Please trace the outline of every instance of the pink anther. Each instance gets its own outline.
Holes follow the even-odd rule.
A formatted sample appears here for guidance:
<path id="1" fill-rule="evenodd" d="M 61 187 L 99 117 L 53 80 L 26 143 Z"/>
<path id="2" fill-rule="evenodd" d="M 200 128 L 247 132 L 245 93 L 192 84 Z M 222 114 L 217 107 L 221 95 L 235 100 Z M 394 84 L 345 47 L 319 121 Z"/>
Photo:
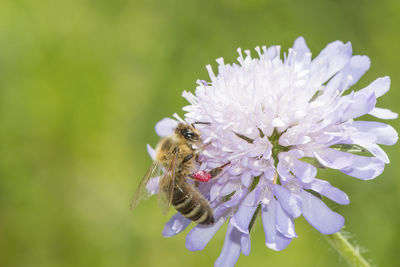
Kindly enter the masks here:
<path id="1" fill-rule="evenodd" d="M 204 182 L 208 182 L 211 178 L 211 177 L 210 173 L 207 172 L 203 170 L 199 170 L 199 171 L 194 172 L 192 175 L 193 178 L 199 181 Z"/>

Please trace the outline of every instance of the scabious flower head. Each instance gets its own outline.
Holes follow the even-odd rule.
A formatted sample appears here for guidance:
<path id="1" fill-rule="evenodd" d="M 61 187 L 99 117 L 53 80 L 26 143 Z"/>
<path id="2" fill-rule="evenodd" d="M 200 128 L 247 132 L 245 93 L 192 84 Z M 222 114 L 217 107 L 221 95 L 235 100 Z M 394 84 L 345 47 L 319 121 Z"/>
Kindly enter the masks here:
<path id="1" fill-rule="evenodd" d="M 321 195 L 343 205 L 349 203 L 349 198 L 345 193 L 324 180 L 317 178 L 317 167 L 336 169 L 350 176 L 364 180 L 372 179 L 381 174 L 390 159 L 378 144 L 394 145 L 398 138 L 397 132 L 389 125 L 379 122 L 359 120 L 353 120 L 366 114 L 382 119 L 394 119 L 398 115 L 389 110 L 376 107 L 376 100 L 390 89 L 390 77 L 379 78 L 363 89 L 357 91 L 349 90 L 371 65 L 367 56 L 353 56 L 351 44 L 338 41 L 328 44 L 315 59 L 301 36 L 281 59 L 279 46 L 256 48 L 257 57 L 253 59 L 248 50 L 243 52 L 239 49 L 238 64 L 225 64 L 222 58 L 217 59 L 218 74 L 214 73 L 211 66 L 207 66 L 211 81 L 199 81 L 194 94 L 184 91 L 183 96 L 191 105 L 184 107 L 186 122 L 210 122 L 210 126 L 198 124 L 204 143 L 211 142 L 201 154 L 199 170 L 208 170 L 230 162 L 219 177 L 199 186 L 199 191 L 207 197 L 215 212 L 216 222 L 211 226 L 196 225 L 187 235 L 186 246 L 190 251 L 202 250 L 225 221 L 229 224 L 221 254 L 215 263 L 216 266 L 234 266 L 241 252 L 247 256 L 250 252 L 250 231 L 256 218 L 260 214 L 265 234 L 266 246 L 279 251 L 287 247 L 293 238 L 297 237 L 293 220 L 301 215 L 315 228 L 323 234 L 333 234 L 344 226 L 344 218 L 329 208 L 321 199 Z M 163 235 L 169 237 L 177 234 L 187 227 L 190 221 L 177 212 L 165 226 Z M 156 125 L 156 132 L 162 136 L 168 135 L 177 124 L 177 120 L 165 119 Z"/>

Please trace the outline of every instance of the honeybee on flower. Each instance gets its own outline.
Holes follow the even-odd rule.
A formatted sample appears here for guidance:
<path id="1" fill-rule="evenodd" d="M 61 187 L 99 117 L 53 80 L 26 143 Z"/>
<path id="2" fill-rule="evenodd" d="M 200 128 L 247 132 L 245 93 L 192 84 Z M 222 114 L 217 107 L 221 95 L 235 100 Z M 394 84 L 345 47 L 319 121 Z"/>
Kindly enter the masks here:
<path id="1" fill-rule="evenodd" d="M 353 177 L 363 180 L 374 179 L 382 173 L 389 158 L 379 145 L 394 145 L 398 139 L 398 133 L 386 123 L 354 119 L 367 114 L 380 119 L 395 119 L 398 115 L 387 109 L 376 107 L 377 98 L 388 92 L 390 85 L 390 77 L 378 78 L 365 88 L 354 92 L 351 88 L 370 67 L 370 59 L 365 56 L 352 55 L 352 44 L 338 41 L 328 44 L 314 60 L 303 38 L 299 37 L 281 60 L 280 46 L 256 47 L 257 58 L 253 58 L 249 50 L 239 51 L 238 64 L 225 64 L 222 58 L 217 59 L 218 73 L 214 73 L 211 66 L 207 66 L 210 82 L 198 81 L 195 93 L 183 92 L 183 96 L 190 104 L 182 109 L 186 112 L 184 122 L 208 121 L 210 125 L 198 125 L 204 143 L 212 143 L 200 154 L 201 170 L 209 170 L 230 162 L 223 173 L 216 179 L 212 179 L 207 183 L 200 183 L 198 189 L 209 202 L 214 211 L 215 222 L 209 226 L 197 225 L 187 234 L 186 247 L 191 251 L 202 250 L 225 222 L 229 224 L 221 254 L 215 262 L 215 266 L 233 266 L 242 252 L 247 256 L 250 252 L 250 230 L 260 213 L 267 246 L 274 250 L 284 250 L 296 235 L 294 219 L 302 216 L 322 234 L 334 234 L 344 226 L 344 218 L 329 208 L 320 197 L 324 196 L 344 206 L 350 202 L 346 193 L 317 176 L 317 169 L 321 167 L 335 169 Z M 165 226 L 163 235 L 168 237 L 178 234 L 189 225 L 190 221 L 178 212 Z M 177 125 L 180 118 L 164 119 L 156 127 L 156 131 L 161 137 L 170 134 Z M 157 182 L 148 185 L 148 190 L 154 193 Z"/>

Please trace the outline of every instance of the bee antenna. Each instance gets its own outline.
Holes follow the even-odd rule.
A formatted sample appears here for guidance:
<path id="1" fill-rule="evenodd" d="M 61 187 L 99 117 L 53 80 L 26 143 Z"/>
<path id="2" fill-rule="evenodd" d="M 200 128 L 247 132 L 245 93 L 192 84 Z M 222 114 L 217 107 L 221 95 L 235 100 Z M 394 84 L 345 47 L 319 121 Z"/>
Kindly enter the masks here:
<path id="1" fill-rule="evenodd" d="M 191 124 L 191 126 L 195 128 L 195 124 L 199 124 L 208 125 L 208 126 L 212 124 L 209 122 L 205 122 L 197 121 Z"/>

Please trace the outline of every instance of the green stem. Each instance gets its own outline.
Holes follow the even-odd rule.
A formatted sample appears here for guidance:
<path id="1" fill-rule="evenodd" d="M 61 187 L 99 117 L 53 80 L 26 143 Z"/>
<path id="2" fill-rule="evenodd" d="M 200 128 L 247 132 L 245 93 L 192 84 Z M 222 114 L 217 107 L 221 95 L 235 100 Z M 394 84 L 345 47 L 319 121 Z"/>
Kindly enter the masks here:
<path id="1" fill-rule="evenodd" d="M 360 253 L 358 248 L 353 246 L 340 232 L 330 235 L 325 235 L 329 243 L 342 257 L 349 265 L 349 266 L 360 267 L 370 267 L 370 265 L 363 257 Z"/>

